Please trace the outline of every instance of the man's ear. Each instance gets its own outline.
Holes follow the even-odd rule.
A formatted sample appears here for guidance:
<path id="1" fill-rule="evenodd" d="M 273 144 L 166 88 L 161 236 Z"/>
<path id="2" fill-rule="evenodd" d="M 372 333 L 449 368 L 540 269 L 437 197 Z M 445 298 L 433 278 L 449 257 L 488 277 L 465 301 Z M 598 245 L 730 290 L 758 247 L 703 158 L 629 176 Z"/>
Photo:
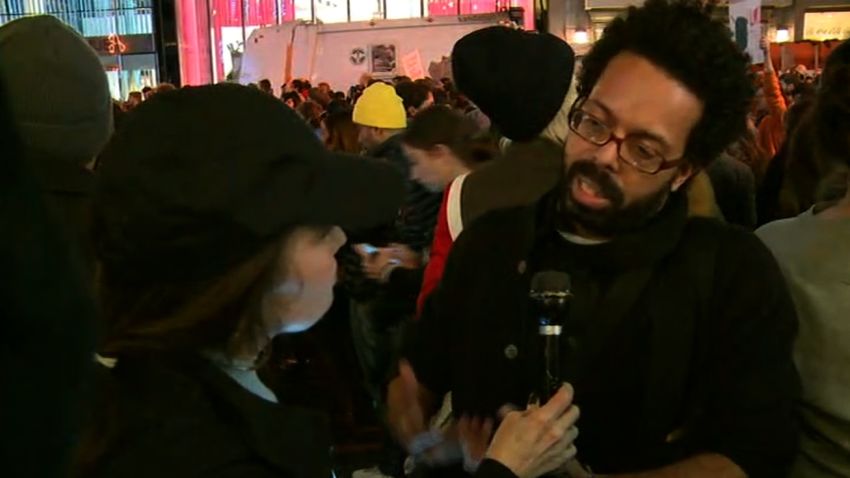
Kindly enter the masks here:
<path id="1" fill-rule="evenodd" d="M 685 163 L 677 169 L 677 174 L 673 181 L 671 185 L 671 191 L 676 192 L 684 186 L 693 176 L 700 171 L 690 163 Z"/>

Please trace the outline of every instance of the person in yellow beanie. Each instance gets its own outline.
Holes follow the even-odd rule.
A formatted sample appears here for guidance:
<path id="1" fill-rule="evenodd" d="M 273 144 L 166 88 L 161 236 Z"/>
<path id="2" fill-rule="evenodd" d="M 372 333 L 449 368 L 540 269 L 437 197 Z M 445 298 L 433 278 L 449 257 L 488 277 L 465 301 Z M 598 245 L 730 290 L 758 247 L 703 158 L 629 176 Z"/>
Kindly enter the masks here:
<path id="1" fill-rule="evenodd" d="M 398 96 L 394 88 L 387 84 L 380 82 L 374 84 L 365 90 L 355 105 L 353 115 L 353 122 L 359 126 L 359 140 L 364 149 L 373 150 L 404 130 L 407 125 L 407 117 L 404 107 L 402 98 Z"/>

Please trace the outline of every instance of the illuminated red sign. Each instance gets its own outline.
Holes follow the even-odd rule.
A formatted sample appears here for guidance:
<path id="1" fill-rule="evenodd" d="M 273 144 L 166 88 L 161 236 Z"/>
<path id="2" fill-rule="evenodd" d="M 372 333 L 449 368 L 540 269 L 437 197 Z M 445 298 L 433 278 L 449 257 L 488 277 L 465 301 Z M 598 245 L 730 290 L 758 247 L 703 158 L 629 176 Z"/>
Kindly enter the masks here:
<path id="1" fill-rule="evenodd" d="M 151 53 L 155 52 L 154 40 L 152 35 L 120 35 L 113 33 L 106 36 L 98 37 L 86 37 L 88 42 L 100 55 L 109 56 L 128 54 L 147 53 Z"/>
<path id="2" fill-rule="evenodd" d="M 107 49 L 110 54 L 122 54 L 126 53 L 127 49 L 126 44 L 122 42 L 121 38 L 116 34 L 113 33 L 107 36 Z"/>

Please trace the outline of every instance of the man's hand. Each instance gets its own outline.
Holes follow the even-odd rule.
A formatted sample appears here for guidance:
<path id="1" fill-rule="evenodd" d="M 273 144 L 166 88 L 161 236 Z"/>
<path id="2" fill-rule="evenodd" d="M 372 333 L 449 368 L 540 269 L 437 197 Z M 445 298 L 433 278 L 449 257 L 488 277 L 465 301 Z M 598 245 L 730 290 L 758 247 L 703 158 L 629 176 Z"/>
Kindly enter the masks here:
<path id="1" fill-rule="evenodd" d="M 474 417 L 464 416 L 458 421 L 457 426 L 458 437 L 464 456 L 464 468 L 469 472 L 474 472 L 484 457 L 490 444 L 490 440 L 493 434 L 494 424 L 493 419 L 489 418 Z"/>
<path id="2" fill-rule="evenodd" d="M 388 247 L 378 248 L 368 252 L 362 248 L 356 248 L 362 259 L 363 264 L 362 269 L 366 277 L 381 282 L 386 282 L 392 269 L 399 267 L 410 269 L 420 268 L 422 260 L 421 255 L 411 250 L 408 246 L 401 244 L 390 244 Z"/>
<path id="3" fill-rule="evenodd" d="M 388 391 L 388 421 L 398 440 L 409 449 L 415 438 L 427 431 L 425 410 L 422 403 L 428 393 L 420 385 L 410 364 L 403 359 L 399 366 L 399 375 L 390 383 Z"/>
<path id="4" fill-rule="evenodd" d="M 770 42 L 768 41 L 766 36 L 763 36 L 760 44 L 761 48 L 764 52 L 765 57 L 764 64 L 764 68 L 766 72 L 770 73 L 774 73 L 774 67 L 771 55 L 770 46 Z"/>
<path id="5" fill-rule="evenodd" d="M 389 245 L 389 249 L 392 251 L 393 257 L 399 260 L 402 267 L 410 269 L 415 269 L 423 266 L 423 254 L 413 251 L 408 245 L 394 243 Z"/>
<path id="6" fill-rule="evenodd" d="M 367 256 L 363 256 L 362 269 L 364 274 L 367 278 L 381 282 L 385 282 L 388 278 L 389 273 L 393 267 L 399 267 L 400 261 L 394 257 L 393 251 L 388 248 L 380 248 L 374 253 Z"/>

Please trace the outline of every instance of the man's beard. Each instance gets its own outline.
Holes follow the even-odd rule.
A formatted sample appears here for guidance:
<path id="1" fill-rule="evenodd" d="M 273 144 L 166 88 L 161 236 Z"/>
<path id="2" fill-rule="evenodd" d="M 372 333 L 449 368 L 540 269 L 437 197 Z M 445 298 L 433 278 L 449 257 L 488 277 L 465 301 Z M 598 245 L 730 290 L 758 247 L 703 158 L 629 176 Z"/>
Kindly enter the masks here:
<path id="1" fill-rule="evenodd" d="M 568 167 L 560 186 L 561 192 L 560 217 L 562 224 L 568 227 L 577 226 L 596 236 L 609 238 L 638 229 L 647 224 L 662 208 L 670 195 L 672 179 L 655 193 L 626 205 L 623 192 L 611 176 L 594 162 L 587 160 L 579 160 Z M 599 209 L 590 208 L 574 199 L 572 193 L 572 184 L 580 176 L 596 185 L 597 194 L 609 202 L 609 206 Z"/>

